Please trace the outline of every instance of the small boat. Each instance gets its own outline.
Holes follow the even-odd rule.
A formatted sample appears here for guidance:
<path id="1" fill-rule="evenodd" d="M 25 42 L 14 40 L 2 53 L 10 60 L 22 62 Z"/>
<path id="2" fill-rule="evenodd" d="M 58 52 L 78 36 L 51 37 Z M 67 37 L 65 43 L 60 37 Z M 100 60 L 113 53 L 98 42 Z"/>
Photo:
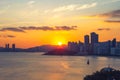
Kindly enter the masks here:
<path id="1" fill-rule="evenodd" d="M 90 64 L 89 60 L 88 58 L 87 62 L 88 66 Z"/>

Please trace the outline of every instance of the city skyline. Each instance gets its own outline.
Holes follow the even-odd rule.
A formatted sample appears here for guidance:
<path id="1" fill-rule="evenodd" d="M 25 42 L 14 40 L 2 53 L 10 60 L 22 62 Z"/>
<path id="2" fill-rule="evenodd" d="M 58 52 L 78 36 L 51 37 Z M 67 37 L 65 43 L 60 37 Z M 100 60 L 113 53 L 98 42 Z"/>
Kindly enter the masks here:
<path id="1" fill-rule="evenodd" d="M 102 55 L 106 56 L 110 56 L 113 55 L 111 56 L 120 55 L 120 42 L 118 42 L 116 38 L 114 38 L 111 40 L 107 40 L 103 42 L 99 42 L 99 38 L 100 40 L 99 35 L 100 34 L 94 33 L 96 32 L 91 32 L 90 35 L 85 35 L 84 38 L 84 42 L 80 42 L 79 40 L 79 42 L 69 41 L 68 44 L 68 48 L 69 50 L 77 52 L 77 55 L 100 55 L 98 56 Z"/>
<path id="2" fill-rule="evenodd" d="M 56 48 L 59 47 L 63 48 L 62 47 L 62 45 L 64 49 L 64 46 L 68 46 L 69 44 L 69 42 L 76 43 L 74 44 L 79 44 L 80 42 L 80 44 L 83 43 L 81 44 L 88 45 L 93 45 L 97 43 L 102 43 L 112 41 L 112 40 L 119 43 L 120 41 L 119 41 L 115 38 L 114 38 L 110 40 L 106 40 L 102 42 L 100 40 L 100 35 L 94 32 L 92 32 L 86 35 L 84 35 L 84 40 L 82 41 L 78 40 L 76 41 L 68 41 L 67 44 L 63 44 L 62 42 L 59 42 L 55 45 L 51 44 L 41 45 L 38 46 L 51 46 L 49 45 L 54 46 L 56 46 Z M 10 48 L 15 48 L 16 44 L 15 43 L 9 44 L 11 43 L 7 43 L 5 44 L 4 44 L 3 48 L 7 48 L 5 49 Z M 116 46 L 114 45 L 113 45 L 114 47 Z M 35 47 L 38 45 L 34 46 Z M 17 48 L 19 48 L 18 46 Z M 29 48 L 31 48 L 30 46 Z M 115 42 L 115 44 L 116 44 L 116 43 Z"/>
<path id="3" fill-rule="evenodd" d="M 1 16 L 0 23 L 0 47 L 2 47 L 6 44 L 8 43 L 13 44 L 13 43 L 17 45 L 17 47 L 22 48 L 27 48 L 36 46 L 49 44 L 54 45 L 63 44 L 67 44 L 68 41 L 76 41 L 80 40 L 80 41 L 84 42 L 84 35 L 86 35 L 92 32 L 95 32 L 101 35 L 99 41 L 101 42 L 115 38 L 119 41 L 120 41 L 119 33 L 120 27 L 120 0 L 93 0 L 87 1 L 79 0 L 71 0 L 67 1 L 63 0 L 17 0 L 1 0 L 0 3 L 0 18 Z"/>
<path id="4" fill-rule="evenodd" d="M 101 42 L 99 41 L 100 37 L 99 39 L 99 34 L 95 33 L 96 32 L 92 32 L 88 35 L 84 35 L 84 42 L 78 41 L 77 42 L 73 41 L 69 41 L 67 45 L 63 45 L 60 41 L 60 43 L 57 44 L 59 45 L 46 45 L 36 46 L 25 49 L 20 48 L 16 47 L 16 44 L 12 44 L 12 45 L 8 43 L 9 44 L 5 44 L 5 47 L 1 48 L 0 47 L 0 52 L 49 52 L 44 54 L 45 55 L 78 55 L 76 56 L 85 55 L 95 55 L 102 56 L 100 55 L 105 56 L 120 56 L 120 41 L 118 42 L 116 38 L 114 38 L 111 40 L 107 40 L 103 42 Z"/>

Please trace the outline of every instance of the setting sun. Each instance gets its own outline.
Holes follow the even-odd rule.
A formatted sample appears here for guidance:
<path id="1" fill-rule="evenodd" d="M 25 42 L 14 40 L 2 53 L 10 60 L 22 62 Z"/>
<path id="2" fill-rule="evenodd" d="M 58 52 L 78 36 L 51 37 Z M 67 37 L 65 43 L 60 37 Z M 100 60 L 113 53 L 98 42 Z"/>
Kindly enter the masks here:
<path id="1" fill-rule="evenodd" d="M 58 44 L 60 47 L 63 43 L 62 42 L 58 42 Z"/>
<path id="2" fill-rule="evenodd" d="M 66 39 L 62 34 L 62 36 L 60 35 L 56 36 L 53 36 L 52 43 L 51 44 L 56 45 L 63 46 L 61 45 L 66 45 L 68 41 Z"/>

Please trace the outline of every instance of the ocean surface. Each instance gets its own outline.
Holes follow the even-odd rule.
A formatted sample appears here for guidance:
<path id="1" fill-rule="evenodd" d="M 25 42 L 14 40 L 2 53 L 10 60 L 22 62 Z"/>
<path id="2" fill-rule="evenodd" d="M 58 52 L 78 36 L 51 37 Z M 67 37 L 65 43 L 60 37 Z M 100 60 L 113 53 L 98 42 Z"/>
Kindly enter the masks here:
<path id="1" fill-rule="evenodd" d="M 14 53 L 8 52 L 10 53 L 0 53 L 0 80 L 83 80 L 83 78 L 84 76 L 92 73 L 96 71 L 102 69 L 100 68 L 107 67 L 109 65 L 114 68 L 119 69 L 120 69 L 120 57 L 106 57 L 88 56 L 53 56 L 41 55 L 44 53 Z M 87 65 L 87 61 L 89 58 L 90 63 L 91 64 Z"/>

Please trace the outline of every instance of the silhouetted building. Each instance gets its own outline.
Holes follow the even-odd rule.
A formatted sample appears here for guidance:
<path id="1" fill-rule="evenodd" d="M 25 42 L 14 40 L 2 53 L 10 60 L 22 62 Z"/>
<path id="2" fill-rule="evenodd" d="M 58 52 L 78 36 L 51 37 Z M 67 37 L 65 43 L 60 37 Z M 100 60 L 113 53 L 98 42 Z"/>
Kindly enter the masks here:
<path id="1" fill-rule="evenodd" d="M 14 43 L 13 45 L 12 43 L 12 50 L 15 51 L 15 47 L 16 48 Z"/>
<path id="2" fill-rule="evenodd" d="M 120 48 L 118 47 L 114 48 L 111 48 L 111 55 L 119 55 L 120 57 Z"/>
<path id="3" fill-rule="evenodd" d="M 116 38 L 114 38 L 111 43 L 111 55 L 120 55 L 120 42 L 116 42 Z"/>
<path id="4" fill-rule="evenodd" d="M 8 46 L 8 50 L 10 47 L 9 46 L 11 45 L 7 44 Z"/>
<path id="5" fill-rule="evenodd" d="M 80 40 L 78 44 L 79 48 L 79 52 L 83 52 L 84 51 L 84 47 L 82 42 Z"/>
<path id="6" fill-rule="evenodd" d="M 116 46 L 119 48 L 120 48 L 120 41 L 119 43 L 118 41 Z"/>
<path id="7" fill-rule="evenodd" d="M 116 39 L 115 37 L 112 41 L 112 48 L 115 48 L 116 46 Z"/>
<path id="8" fill-rule="evenodd" d="M 9 44 L 6 44 L 5 47 L 7 49 L 9 49 Z"/>
<path id="9" fill-rule="evenodd" d="M 105 42 L 99 42 L 99 35 L 94 32 L 92 32 L 91 34 L 90 32 L 90 37 L 89 39 L 89 35 L 85 35 L 84 38 L 84 43 L 83 43 L 79 41 L 79 43 L 75 42 L 68 42 L 68 49 L 72 50 L 73 51 L 77 51 L 79 56 L 79 54 L 82 55 L 87 54 L 91 55 L 95 55 L 93 54 L 98 55 L 120 55 L 120 42 L 117 42 L 115 37 L 111 42 L 110 40 Z M 91 38 L 91 42 L 90 40 Z"/>
<path id="10" fill-rule="evenodd" d="M 84 51 L 83 49 L 84 54 L 88 54 L 90 48 L 89 47 L 89 43 L 90 43 L 89 39 L 89 35 L 85 35 L 84 38 L 84 43 L 83 47 Z"/>
<path id="11" fill-rule="evenodd" d="M 5 44 L 5 47 L 3 51 L 8 52 L 10 51 L 9 44 Z"/>
<path id="12" fill-rule="evenodd" d="M 110 55 L 111 44 L 110 46 L 111 42 L 109 41 L 105 41 L 107 42 L 103 42 L 95 43 L 93 49 L 94 50 L 93 53 L 99 55 Z"/>
<path id="13" fill-rule="evenodd" d="M 91 35 L 91 44 L 98 43 L 99 41 L 98 34 L 97 34 L 94 32 L 92 32 Z"/>
<path id="14" fill-rule="evenodd" d="M 85 35 L 84 37 L 84 41 L 85 45 L 88 45 L 89 43 L 89 35 Z"/>
<path id="15" fill-rule="evenodd" d="M 79 51 L 79 44 L 76 42 L 68 42 L 68 49 L 74 51 Z"/>
<path id="16" fill-rule="evenodd" d="M 91 43 L 90 50 L 90 54 L 94 54 L 95 49 L 94 51 L 95 48 L 94 47 L 95 45 L 93 44 L 98 43 L 99 39 L 98 36 L 99 35 L 94 32 L 92 32 L 91 34 L 90 32 L 91 38 Z"/>

